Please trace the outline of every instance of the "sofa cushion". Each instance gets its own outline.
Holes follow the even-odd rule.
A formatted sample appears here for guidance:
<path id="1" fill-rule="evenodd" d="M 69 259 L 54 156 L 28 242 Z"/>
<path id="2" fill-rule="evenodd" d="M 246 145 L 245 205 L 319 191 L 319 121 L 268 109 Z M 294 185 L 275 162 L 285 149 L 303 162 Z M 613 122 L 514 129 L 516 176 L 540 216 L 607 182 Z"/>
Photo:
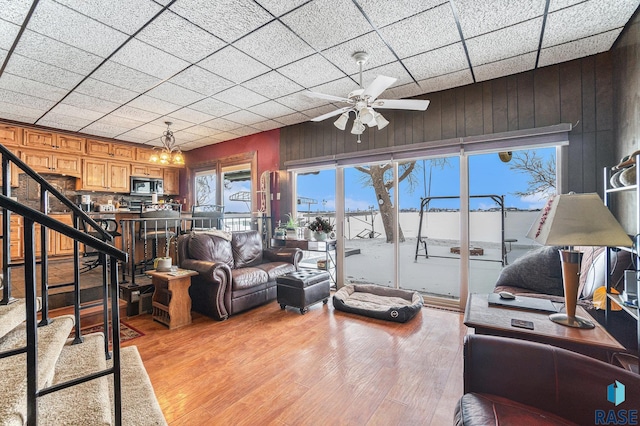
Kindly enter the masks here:
<path id="1" fill-rule="evenodd" d="M 215 235 L 206 233 L 190 233 L 187 249 L 188 258 L 208 261 L 212 261 L 226 263 L 229 267 L 233 268 L 234 262 L 231 243 L 225 239 Z"/>
<path id="2" fill-rule="evenodd" d="M 508 286 L 522 288 L 540 293 L 557 296 L 563 296 L 564 292 L 563 288 L 562 273 L 560 258 L 558 251 L 559 247 L 545 246 L 534 250 L 517 259 L 511 264 L 505 267 L 501 272 L 496 283 L 496 287 L 501 286 Z"/>
<path id="3" fill-rule="evenodd" d="M 255 266 L 265 271 L 268 275 L 269 281 L 274 281 L 279 277 L 296 270 L 294 265 L 290 263 L 282 262 L 269 262 Z"/>
<path id="4" fill-rule="evenodd" d="M 265 283 L 269 280 L 267 272 L 259 268 L 253 267 L 246 267 L 238 269 L 231 269 L 232 281 L 232 290 L 234 291 L 253 287 Z"/>
<path id="5" fill-rule="evenodd" d="M 240 268 L 259 265 L 262 261 L 263 253 L 261 235 L 256 231 L 244 231 L 240 232 L 233 232 L 231 243 L 234 261 L 235 263 L 235 268 Z"/>

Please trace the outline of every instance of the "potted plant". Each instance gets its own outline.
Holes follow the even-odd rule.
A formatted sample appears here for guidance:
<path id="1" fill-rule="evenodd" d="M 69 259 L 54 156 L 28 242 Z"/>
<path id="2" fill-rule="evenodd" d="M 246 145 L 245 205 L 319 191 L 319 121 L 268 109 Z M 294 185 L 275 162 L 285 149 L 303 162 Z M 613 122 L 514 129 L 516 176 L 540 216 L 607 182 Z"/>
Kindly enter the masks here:
<path id="1" fill-rule="evenodd" d="M 297 238 L 298 232 L 297 234 L 298 224 L 297 219 L 291 214 L 293 213 L 288 213 L 287 215 L 288 219 L 285 225 L 287 238 L 293 239 L 297 239 Z"/>
<path id="2" fill-rule="evenodd" d="M 314 236 L 317 241 L 325 241 L 327 238 L 327 234 L 333 231 L 334 227 L 330 224 L 329 220 L 325 219 L 321 217 L 316 217 L 315 220 L 309 223 L 308 228 L 309 229 L 314 232 Z"/>

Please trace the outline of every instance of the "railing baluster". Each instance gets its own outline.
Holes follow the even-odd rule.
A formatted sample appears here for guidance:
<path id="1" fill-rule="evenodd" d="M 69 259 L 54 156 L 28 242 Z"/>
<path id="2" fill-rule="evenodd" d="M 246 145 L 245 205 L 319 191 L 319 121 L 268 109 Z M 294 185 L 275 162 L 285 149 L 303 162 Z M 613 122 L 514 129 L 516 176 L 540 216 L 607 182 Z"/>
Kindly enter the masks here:
<path id="1" fill-rule="evenodd" d="M 37 379 L 38 369 L 37 354 L 38 350 L 37 333 L 36 279 L 36 272 L 35 267 L 36 263 L 35 252 L 34 221 L 30 219 L 25 218 L 24 227 L 25 257 L 24 262 L 26 309 L 27 345 L 27 425 L 34 426 L 37 424 Z"/>
<path id="2" fill-rule="evenodd" d="M 110 257 L 110 292 L 112 308 L 111 310 L 112 326 L 113 357 L 114 381 L 114 402 L 115 424 L 121 426 L 122 422 L 121 367 L 120 350 L 120 334 L 119 311 L 119 293 L 117 277 L 118 273 L 117 268 L 118 263 L 116 258 Z M 106 261 L 105 266 L 106 269 Z"/>

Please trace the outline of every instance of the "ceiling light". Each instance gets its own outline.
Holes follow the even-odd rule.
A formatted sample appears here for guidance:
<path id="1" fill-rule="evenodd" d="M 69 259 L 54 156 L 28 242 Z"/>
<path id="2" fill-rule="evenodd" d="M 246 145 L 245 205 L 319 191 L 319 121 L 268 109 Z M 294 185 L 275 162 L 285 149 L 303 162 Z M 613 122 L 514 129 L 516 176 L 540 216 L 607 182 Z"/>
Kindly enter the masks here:
<path id="1" fill-rule="evenodd" d="M 369 124 L 370 122 L 374 120 L 374 115 L 375 111 L 371 108 L 369 107 L 365 107 L 361 109 L 359 113 L 360 121 L 365 124 Z"/>
<path id="2" fill-rule="evenodd" d="M 378 130 L 380 130 L 387 126 L 389 123 L 389 121 L 384 118 L 380 113 L 376 112 L 375 111 L 374 117 L 377 124 Z"/>
<path id="3" fill-rule="evenodd" d="M 355 135 L 359 135 L 363 133 L 365 129 L 365 127 L 361 122 L 359 118 L 358 116 L 354 122 L 351 132 L 351 133 Z"/>
<path id="4" fill-rule="evenodd" d="M 349 117 L 348 111 L 343 113 L 342 113 L 338 119 L 334 122 L 335 127 L 336 127 L 341 130 L 345 130 Z"/>
<path id="5" fill-rule="evenodd" d="M 167 129 L 160 138 L 162 145 L 159 153 L 155 152 L 150 156 L 149 161 L 153 163 L 158 163 L 164 165 L 172 164 L 177 165 L 184 165 L 184 157 L 179 147 L 175 146 L 175 138 L 172 131 L 170 129 L 170 125 L 173 123 L 166 121 Z"/>

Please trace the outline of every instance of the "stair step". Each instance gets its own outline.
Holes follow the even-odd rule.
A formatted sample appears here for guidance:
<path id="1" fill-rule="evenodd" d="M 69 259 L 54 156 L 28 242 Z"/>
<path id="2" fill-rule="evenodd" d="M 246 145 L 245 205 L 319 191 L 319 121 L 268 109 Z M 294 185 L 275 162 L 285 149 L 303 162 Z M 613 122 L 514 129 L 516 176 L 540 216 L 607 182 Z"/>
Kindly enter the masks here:
<path id="1" fill-rule="evenodd" d="M 122 424 L 134 426 L 150 426 L 154 425 L 163 426 L 167 424 L 154 392 L 152 385 L 136 346 L 131 346 L 121 349 L 122 395 Z M 109 376 L 110 395 L 113 396 L 113 377 Z M 108 365 L 112 365 L 111 361 L 107 361 Z"/>
<path id="2" fill-rule="evenodd" d="M 111 425 L 111 415 L 108 380 L 105 376 L 62 390 L 46 395 L 38 399 L 38 425 L 50 425 L 55 426 L 63 424 L 76 425 Z M 94 333 L 83 336 L 85 342 L 73 345 L 71 338 L 63 348 L 57 363 L 54 377 L 52 383 L 56 384 L 99 371 L 107 369 L 104 350 L 104 335 L 100 333 Z"/>
<path id="3" fill-rule="evenodd" d="M 8 305 L 0 305 L 0 318 L 3 318 L 0 322 L 0 338 L 4 336 L 21 323 L 25 321 L 26 317 L 26 303 L 25 299 L 17 299 Z M 36 306 L 37 310 L 40 310 L 41 298 L 36 298 Z"/>
<path id="4" fill-rule="evenodd" d="M 26 366 L 26 353 L 14 356 L 0 359 L 0 371 L 2 371 L 2 379 L 0 383 L 0 392 L 3 402 L 0 406 L 0 425 L 26 424 L 26 395 L 27 391 Z M 38 371 L 37 384 L 40 389 L 50 385 L 58 357 L 74 325 L 74 318 L 68 315 L 57 317 L 51 324 L 38 328 Z M 26 346 L 26 326 L 23 322 L 0 339 L 0 352 L 1 352 Z"/>

